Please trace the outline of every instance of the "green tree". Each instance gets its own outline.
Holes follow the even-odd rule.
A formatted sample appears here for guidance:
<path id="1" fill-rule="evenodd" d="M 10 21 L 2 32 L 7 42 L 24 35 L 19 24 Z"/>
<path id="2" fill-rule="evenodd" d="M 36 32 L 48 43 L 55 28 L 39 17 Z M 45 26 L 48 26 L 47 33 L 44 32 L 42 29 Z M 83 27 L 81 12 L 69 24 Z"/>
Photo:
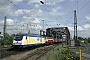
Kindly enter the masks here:
<path id="1" fill-rule="evenodd" d="M 88 39 L 88 43 L 90 43 L 90 36 Z"/>
<path id="2" fill-rule="evenodd" d="M 5 41 L 6 45 L 12 45 L 14 36 L 16 35 L 14 34 L 13 34 L 10 36 L 7 32 L 5 35 Z"/>

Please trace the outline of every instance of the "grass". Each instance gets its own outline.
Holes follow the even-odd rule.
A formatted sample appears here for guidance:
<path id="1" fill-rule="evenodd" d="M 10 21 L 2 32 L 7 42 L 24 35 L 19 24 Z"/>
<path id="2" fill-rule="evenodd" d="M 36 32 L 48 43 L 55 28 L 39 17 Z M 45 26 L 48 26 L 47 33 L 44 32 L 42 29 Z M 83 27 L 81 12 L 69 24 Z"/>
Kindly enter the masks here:
<path id="1" fill-rule="evenodd" d="M 79 51 L 79 49 L 73 49 L 66 47 L 68 46 L 62 47 L 61 45 L 53 49 L 49 52 L 47 54 L 47 60 L 81 60 L 79 58 L 79 54 L 76 54 L 76 51 L 80 52 Z M 86 60 L 84 57 L 82 60 Z"/>

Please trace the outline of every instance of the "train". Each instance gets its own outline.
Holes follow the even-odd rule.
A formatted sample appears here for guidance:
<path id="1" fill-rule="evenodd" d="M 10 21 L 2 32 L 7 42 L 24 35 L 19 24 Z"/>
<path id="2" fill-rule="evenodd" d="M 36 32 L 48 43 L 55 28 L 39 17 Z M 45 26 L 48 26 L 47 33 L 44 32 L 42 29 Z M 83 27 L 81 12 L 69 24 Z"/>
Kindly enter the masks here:
<path id="1" fill-rule="evenodd" d="M 13 48 L 22 48 L 33 47 L 37 47 L 43 45 L 48 45 L 56 43 L 61 42 L 60 39 L 46 36 L 47 35 L 41 35 L 35 34 L 29 33 L 31 34 L 26 33 L 28 34 L 16 34 L 13 40 L 13 46 L 12 44 Z"/>
<path id="2" fill-rule="evenodd" d="M 15 38 L 13 40 L 13 45 L 11 45 L 15 48 L 19 48 L 17 47 L 21 48 L 34 47 L 45 45 L 55 44 L 59 43 L 63 42 L 61 43 L 66 42 L 64 43 L 68 44 L 67 40 L 68 41 L 67 39 L 70 39 L 70 33 L 67 27 L 56 27 L 54 28 L 48 28 L 47 27 L 46 32 L 42 30 L 40 30 L 40 34 L 28 33 L 24 34 L 26 33 L 22 34 L 16 34 Z M 45 35 L 45 33 L 46 33 L 46 34 Z"/>
<path id="3" fill-rule="evenodd" d="M 43 36 L 35 34 L 17 34 L 13 40 L 13 47 L 16 48 L 22 48 L 31 47 L 38 46 L 44 44 L 45 44 L 46 40 L 45 41 L 45 36 Z"/>

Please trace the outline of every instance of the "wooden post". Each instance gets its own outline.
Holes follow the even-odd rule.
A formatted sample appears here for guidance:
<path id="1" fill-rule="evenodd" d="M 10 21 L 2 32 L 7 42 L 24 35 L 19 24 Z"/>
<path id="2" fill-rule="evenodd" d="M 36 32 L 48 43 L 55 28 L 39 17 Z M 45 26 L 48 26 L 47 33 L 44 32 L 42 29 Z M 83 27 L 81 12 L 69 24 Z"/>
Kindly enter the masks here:
<path id="1" fill-rule="evenodd" d="M 80 60 L 82 60 L 82 50 L 80 48 Z"/>

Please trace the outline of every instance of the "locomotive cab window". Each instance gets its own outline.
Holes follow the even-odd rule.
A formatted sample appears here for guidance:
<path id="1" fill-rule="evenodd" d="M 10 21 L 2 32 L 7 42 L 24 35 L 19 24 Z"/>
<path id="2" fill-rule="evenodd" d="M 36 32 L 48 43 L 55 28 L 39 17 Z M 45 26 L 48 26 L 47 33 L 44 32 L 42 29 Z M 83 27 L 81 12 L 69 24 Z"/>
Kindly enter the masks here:
<path id="1" fill-rule="evenodd" d="M 19 41 L 21 41 L 23 37 L 23 35 L 16 35 L 14 39 L 14 40 Z"/>

